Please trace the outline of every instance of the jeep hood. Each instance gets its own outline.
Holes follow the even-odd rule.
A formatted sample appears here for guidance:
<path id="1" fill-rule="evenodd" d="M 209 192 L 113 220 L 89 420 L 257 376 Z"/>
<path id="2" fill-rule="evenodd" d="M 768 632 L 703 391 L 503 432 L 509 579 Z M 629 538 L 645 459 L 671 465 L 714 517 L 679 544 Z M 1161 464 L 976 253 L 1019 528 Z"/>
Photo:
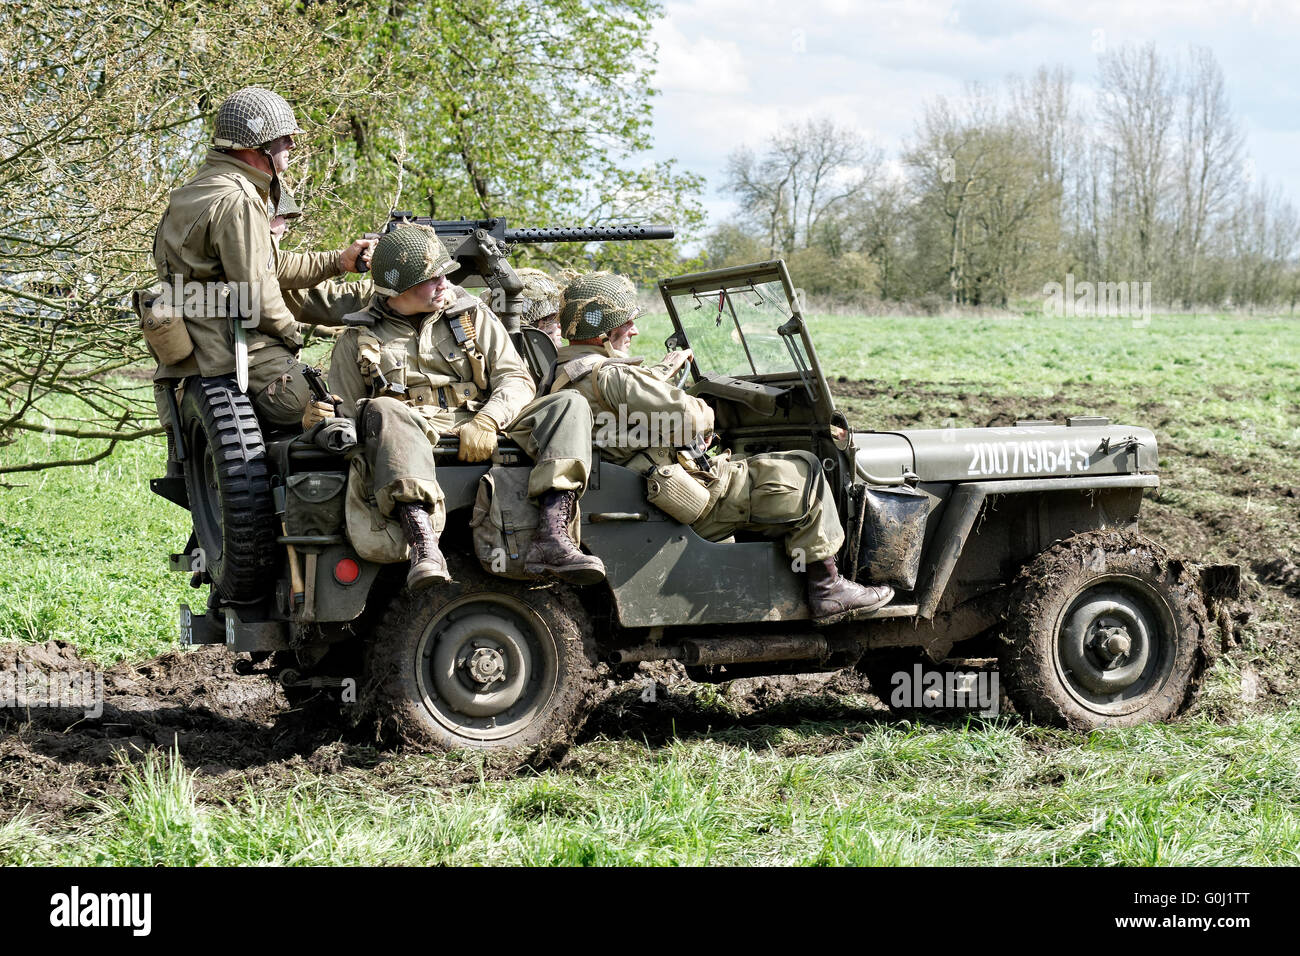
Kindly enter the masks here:
<path id="1" fill-rule="evenodd" d="M 896 483 L 899 475 L 912 471 L 922 482 L 953 482 L 1010 478 L 1125 474 L 1138 472 L 1153 473 L 1159 469 L 1155 435 L 1148 429 L 1126 425 L 1086 424 L 1074 419 L 1067 425 L 1029 424 L 1001 428 L 931 429 L 854 433 L 855 462 L 858 478 L 869 483 Z"/>

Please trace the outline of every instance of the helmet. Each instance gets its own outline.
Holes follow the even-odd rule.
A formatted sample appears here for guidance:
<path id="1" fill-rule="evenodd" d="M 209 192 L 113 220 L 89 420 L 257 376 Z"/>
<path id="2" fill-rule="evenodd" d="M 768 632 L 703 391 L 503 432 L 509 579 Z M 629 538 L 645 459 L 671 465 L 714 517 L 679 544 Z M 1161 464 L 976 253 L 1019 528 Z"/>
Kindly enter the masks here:
<path id="1" fill-rule="evenodd" d="M 561 288 L 545 271 L 525 267 L 515 271 L 524 284 L 522 294 L 527 306 L 520 318 L 524 325 L 535 326 L 542 320 L 555 315 L 559 311 Z"/>
<path id="2" fill-rule="evenodd" d="M 561 295 L 558 318 L 562 335 L 569 340 L 594 338 L 606 334 L 640 314 L 642 310 L 636 304 L 636 289 L 630 279 L 607 272 L 597 272 L 578 276 L 567 285 Z"/>
<path id="3" fill-rule="evenodd" d="M 433 228 L 419 224 L 407 224 L 385 233 L 378 241 L 371 258 L 371 269 L 376 291 L 384 295 L 397 295 L 426 280 L 447 274 L 457 267 Z"/>
<path id="4" fill-rule="evenodd" d="M 255 87 L 247 87 L 232 94 L 219 107 L 214 125 L 213 146 L 219 149 L 255 149 L 286 135 L 295 135 L 303 132 L 298 126 L 291 107 L 282 97 L 271 91 Z"/>
<path id="5" fill-rule="evenodd" d="M 272 216 L 280 216 L 288 219 L 301 217 L 302 213 L 301 207 L 297 204 L 289 190 L 281 188 L 279 201 L 276 204 Z"/>

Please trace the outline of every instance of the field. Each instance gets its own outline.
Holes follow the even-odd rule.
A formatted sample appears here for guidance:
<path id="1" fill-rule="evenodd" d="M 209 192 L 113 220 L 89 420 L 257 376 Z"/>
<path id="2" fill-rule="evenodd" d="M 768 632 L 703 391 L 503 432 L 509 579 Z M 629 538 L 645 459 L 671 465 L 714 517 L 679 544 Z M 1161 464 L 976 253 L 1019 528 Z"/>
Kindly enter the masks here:
<path id="1" fill-rule="evenodd" d="M 146 492 L 164 457 L 158 442 L 128 444 L 97 466 L 7 477 L 0 493 L 0 672 L 22 659 L 52 671 L 90 660 L 105 671 L 106 713 L 71 727 L 41 716 L 0 726 L 0 863 L 145 864 L 268 863 L 1030 864 L 1292 864 L 1300 862 L 1300 656 L 1295 623 L 1300 591 L 1300 483 L 1292 465 L 1300 450 L 1300 320 L 1159 315 L 1143 326 L 1127 319 L 1062 319 L 1032 316 L 1000 318 L 815 318 L 813 333 L 841 404 L 857 428 L 1006 425 L 1018 418 L 1094 413 L 1157 431 L 1163 487 L 1143 504 L 1143 532 L 1192 560 L 1241 564 L 1247 591 L 1234 639 L 1216 664 L 1194 711 L 1178 723 L 1081 735 L 1027 725 L 1018 718 L 895 718 L 854 674 L 694 685 L 666 665 L 608 687 L 580 742 L 557 763 L 516 770 L 481 757 L 378 750 L 362 735 L 313 713 L 293 709 L 263 677 L 235 675 L 223 651 L 173 651 L 176 602 L 197 597 L 164 563 L 188 535 L 186 513 Z M 0 450 L 0 463 L 75 452 L 72 442 L 31 434 Z M 652 355 L 665 338 L 663 317 L 649 318 L 635 348 Z"/>

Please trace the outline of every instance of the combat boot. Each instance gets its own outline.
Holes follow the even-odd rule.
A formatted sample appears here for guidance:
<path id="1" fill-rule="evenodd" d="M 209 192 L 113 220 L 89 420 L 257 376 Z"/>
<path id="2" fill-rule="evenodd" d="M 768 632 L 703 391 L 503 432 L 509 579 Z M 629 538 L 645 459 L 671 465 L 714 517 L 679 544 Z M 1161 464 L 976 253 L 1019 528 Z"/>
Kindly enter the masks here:
<path id="1" fill-rule="evenodd" d="M 434 530 L 429 512 L 419 503 L 398 502 L 395 511 L 411 549 L 407 586 L 413 592 L 426 588 L 436 583 L 450 583 L 451 579 L 445 558 L 439 548 L 437 534 Z"/>
<path id="2" fill-rule="evenodd" d="M 892 598 L 895 591 L 889 586 L 862 586 L 839 575 L 834 557 L 810 564 L 808 568 L 807 597 L 814 625 L 823 626 L 849 620 L 885 606 Z"/>
<path id="3" fill-rule="evenodd" d="M 563 581 L 577 585 L 595 584 L 605 579 L 605 567 L 599 558 L 583 553 L 577 546 L 570 535 L 569 528 L 577 503 L 576 491 L 552 491 L 545 492 L 539 499 L 541 513 L 536 533 L 525 557 L 525 572 L 531 575 L 540 576 L 551 574 Z"/>

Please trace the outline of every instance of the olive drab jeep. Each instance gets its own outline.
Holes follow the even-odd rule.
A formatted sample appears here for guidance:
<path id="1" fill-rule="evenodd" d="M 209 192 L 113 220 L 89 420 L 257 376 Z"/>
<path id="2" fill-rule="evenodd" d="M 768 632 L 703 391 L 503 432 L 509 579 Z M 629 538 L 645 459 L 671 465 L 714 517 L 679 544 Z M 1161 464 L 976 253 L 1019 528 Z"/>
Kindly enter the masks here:
<path id="1" fill-rule="evenodd" d="M 1081 415 L 1062 421 L 1023 420 L 1010 427 L 876 431 L 855 429 L 837 404 L 783 260 L 665 279 L 658 286 L 674 330 L 665 346 L 694 351 L 682 385 L 713 407 L 721 446 L 738 455 L 797 449 L 815 454 L 834 489 L 846 537 L 838 567 L 857 581 L 893 585 L 893 602 L 859 619 L 819 629 L 811 625 L 803 578 L 777 540 L 744 533 L 713 543 L 648 502 L 646 476 L 595 457 L 589 487 L 581 501 L 580 545 L 605 563 L 607 581 L 582 588 L 507 577 L 476 557 L 471 526 L 483 476 L 526 475 L 530 462 L 504 441 L 492 463 L 460 463 L 453 437 L 435 449 L 448 517 L 442 542 L 455 582 L 410 594 L 404 587 L 405 565 L 363 561 L 349 541 L 345 520 L 348 460 L 296 435 L 260 435 L 248 400 L 228 383 L 190 381 L 182 403 L 185 484 L 154 487 L 191 509 L 195 534 L 172 566 L 210 588 L 206 609 L 182 610 L 183 642 L 218 643 L 268 665 L 292 695 L 356 684 L 359 710 L 407 739 L 441 748 L 516 748 L 568 740 L 582 724 L 601 664 L 624 672 L 644 661 L 680 661 L 697 681 L 859 667 L 889 702 L 889 675 L 913 662 L 996 661 L 1001 685 L 1019 712 L 1034 720 L 1081 730 L 1173 718 L 1192 703 L 1214 649 L 1202 585 L 1226 595 L 1234 569 L 1200 573 L 1138 532 L 1143 494 L 1158 486 L 1156 440 L 1151 430 Z M 520 335 L 516 343 L 540 380 L 555 356 L 544 336 Z"/>

